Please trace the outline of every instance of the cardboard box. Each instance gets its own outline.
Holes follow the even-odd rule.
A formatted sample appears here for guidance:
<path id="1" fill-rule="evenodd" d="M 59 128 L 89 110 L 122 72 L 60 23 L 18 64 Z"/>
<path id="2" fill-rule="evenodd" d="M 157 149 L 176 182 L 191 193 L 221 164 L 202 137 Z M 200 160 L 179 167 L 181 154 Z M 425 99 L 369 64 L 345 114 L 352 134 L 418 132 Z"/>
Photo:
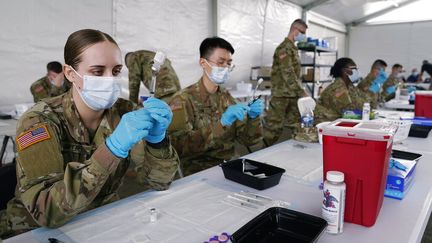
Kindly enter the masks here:
<path id="1" fill-rule="evenodd" d="M 251 72 L 250 77 L 251 80 L 257 80 L 261 78 L 266 81 L 271 79 L 271 75 L 272 67 L 268 66 L 256 66 L 251 68 Z"/>
<path id="2" fill-rule="evenodd" d="M 394 159 L 393 160 L 400 164 L 391 166 L 391 164 L 388 172 L 386 189 L 385 190 L 384 195 L 387 197 L 393 198 L 401 200 L 404 198 L 409 189 L 412 185 L 415 174 L 415 170 L 417 162 L 416 160 Z"/>
<path id="3" fill-rule="evenodd" d="M 319 81 L 320 79 L 321 71 L 320 73 L 320 68 L 308 68 L 307 67 L 306 72 L 303 76 L 303 80 L 306 81 Z"/>

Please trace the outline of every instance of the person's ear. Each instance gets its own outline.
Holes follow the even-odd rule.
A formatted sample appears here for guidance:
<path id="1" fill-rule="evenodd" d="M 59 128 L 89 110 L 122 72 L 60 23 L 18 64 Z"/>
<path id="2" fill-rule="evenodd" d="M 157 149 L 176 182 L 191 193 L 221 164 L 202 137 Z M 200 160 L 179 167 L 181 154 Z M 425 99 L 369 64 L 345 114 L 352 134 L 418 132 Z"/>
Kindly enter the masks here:
<path id="1" fill-rule="evenodd" d="M 68 80 L 73 83 L 77 78 L 77 75 L 73 69 L 68 65 L 63 65 L 63 71 L 66 78 Z"/>
<path id="2" fill-rule="evenodd" d="M 200 58 L 199 61 L 199 65 L 203 68 L 205 68 L 206 63 L 204 58 Z"/>

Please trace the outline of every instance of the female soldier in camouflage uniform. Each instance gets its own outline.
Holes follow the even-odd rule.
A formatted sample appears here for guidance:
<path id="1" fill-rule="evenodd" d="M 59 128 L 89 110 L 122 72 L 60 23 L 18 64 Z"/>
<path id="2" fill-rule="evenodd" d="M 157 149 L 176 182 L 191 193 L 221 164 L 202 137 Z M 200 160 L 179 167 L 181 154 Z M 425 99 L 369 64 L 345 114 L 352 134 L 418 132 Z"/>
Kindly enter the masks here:
<path id="1" fill-rule="evenodd" d="M 356 87 L 352 83 L 358 80 L 358 73 L 356 64 L 349 58 L 339 58 L 331 69 L 330 73 L 335 79 L 322 93 L 317 103 L 315 110 L 315 119 L 316 123 L 324 121 L 332 121 L 338 118 L 341 118 L 343 114 L 343 110 L 348 109 L 352 110 L 357 109 L 361 110 L 365 101 L 367 103 L 367 99 L 363 93 Z"/>
<path id="2" fill-rule="evenodd" d="M 114 40 L 107 34 L 97 30 L 86 29 L 72 33 L 67 40 L 64 51 L 65 61 L 64 72 L 68 80 L 72 82 L 73 88 L 68 92 L 60 96 L 45 100 L 37 104 L 22 116 L 17 125 L 17 143 L 18 147 L 17 174 L 18 183 L 15 198 L 8 203 L 7 211 L 0 212 L 0 236 L 5 237 L 32 229 L 40 226 L 57 227 L 65 223 L 80 213 L 114 201 L 118 199 L 117 191 L 131 159 L 141 167 L 140 173 L 148 184 L 156 189 L 166 189 L 174 177 L 178 162 L 178 157 L 166 136 L 166 130 L 172 120 L 172 113 L 167 104 L 157 99 L 152 98 L 144 103 L 144 109 L 134 110 L 134 105 L 129 101 L 117 98 L 120 94 L 119 75 L 122 67 L 120 49 Z"/>

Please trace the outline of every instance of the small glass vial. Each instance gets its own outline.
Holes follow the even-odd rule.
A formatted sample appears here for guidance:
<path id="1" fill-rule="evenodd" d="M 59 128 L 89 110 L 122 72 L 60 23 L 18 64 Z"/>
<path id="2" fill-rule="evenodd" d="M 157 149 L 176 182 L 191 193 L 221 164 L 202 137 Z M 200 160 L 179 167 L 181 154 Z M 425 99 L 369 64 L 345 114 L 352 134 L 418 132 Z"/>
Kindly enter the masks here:
<path id="1" fill-rule="evenodd" d="M 324 181 L 323 192 L 322 213 L 322 217 L 327 221 L 328 225 L 325 231 L 331 234 L 339 234 L 343 232 L 344 214 L 345 200 L 346 186 L 344 182 L 344 173 L 337 171 L 327 171 L 326 176 L 327 180 Z"/>
<path id="2" fill-rule="evenodd" d="M 150 208 L 150 222 L 152 222 L 152 223 L 157 221 L 157 212 L 156 208 Z"/>
<path id="3" fill-rule="evenodd" d="M 370 103 L 364 103 L 362 113 L 362 120 L 370 120 Z"/>

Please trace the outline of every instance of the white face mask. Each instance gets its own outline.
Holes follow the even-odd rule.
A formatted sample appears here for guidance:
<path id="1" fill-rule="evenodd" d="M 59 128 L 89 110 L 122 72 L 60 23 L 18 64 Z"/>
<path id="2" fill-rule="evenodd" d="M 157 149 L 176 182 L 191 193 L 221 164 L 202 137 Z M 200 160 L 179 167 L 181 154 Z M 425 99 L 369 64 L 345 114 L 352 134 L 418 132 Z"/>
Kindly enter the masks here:
<path id="1" fill-rule="evenodd" d="M 394 76 L 399 79 L 403 77 L 403 74 L 402 73 L 398 73 Z"/>
<path id="2" fill-rule="evenodd" d="M 121 78 L 119 77 L 114 77 L 94 76 L 84 75 L 82 76 L 71 67 L 75 72 L 83 81 L 83 86 L 81 91 L 74 85 L 81 97 L 84 102 L 87 106 L 93 110 L 98 111 L 110 108 L 112 107 L 119 97 L 121 93 L 121 84 L 120 86 Z"/>
<path id="3" fill-rule="evenodd" d="M 229 79 L 229 75 L 230 71 L 229 72 L 229 67 L 219 67 L 210 65 L 206 59 L 205 61 L 212 69 L 210 76 L 205 70 L 206 75 L 210 78 L 209 79 L 212 81 L 216 84 L 223 84 Z"/>

